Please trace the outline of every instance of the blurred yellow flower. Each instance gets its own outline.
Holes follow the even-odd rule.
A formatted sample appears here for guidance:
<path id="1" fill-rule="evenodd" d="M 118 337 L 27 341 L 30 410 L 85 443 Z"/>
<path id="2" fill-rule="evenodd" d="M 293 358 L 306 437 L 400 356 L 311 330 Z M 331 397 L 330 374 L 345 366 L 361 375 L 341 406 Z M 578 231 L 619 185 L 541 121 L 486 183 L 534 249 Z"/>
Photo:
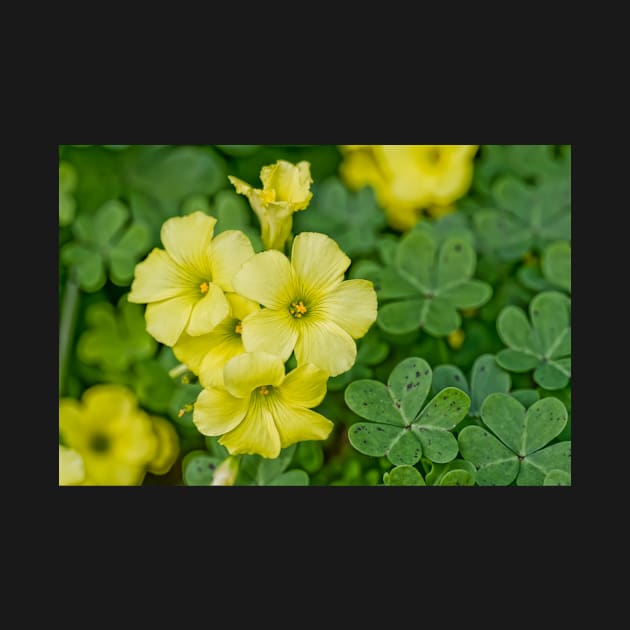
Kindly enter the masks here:
<path id="1" fill-rule="evenodd" d="M 284 361 L 276 355 L 262 352 L 241 354 L 230 360 L 224 368 L 224 388 L 210 388 L 202 390 L 194 404 L 193 421 L 201 433 L 208 436 L 222 435 L 219 443 L 226 447 L 231 454 L 258 454 L 267 458 L 277 458 L 281 449 L 301 441 L 326 439 L 333 427 L 332 421 L 309 409 L 320 404 L 326 394 L 328 374 L 311 364 L 299 366 L 285 375 Z"/>
<path id="2" fill-rule="evenodd" d="M 65 446 L 59 445 L 59 485 L 78 485 L 85 480 L 85 468 L 83 459 L 78 452 Z"/>
<path id="3" fill-rule="evenodd" d="M 147 466 L 155 456 L 158 444 L 151 420 L 147 414 L 137 407 L 137 401 L 133 393 L 125 386 L 113 384 L 93 385 L 84 392 L 81 401 L 63 397 L 59 402 L 59 431 L 65 445 L 78 453 L 83 461 L 86 476 L 81 485 L 140 485 L 144 478 Z"/>
<path id="4" fill-rule="evenodd" d="M 205 387 L 223 386 L 223 368 L 228 360 L 245 351 L 241 336 L 242 330 L 242 320 L 249 314 L 260 309 L 259 304 L 234 293 L 225 293 L 226 297 L 230 305 L 230 314 L 208 334 L 194 337 L 183 333 L 178 341 L 173 347 L 173 352 L 177 359 L 186 365 L 190 371 L 199 376 L 200 383 Z"/>
<path id="5" fill-rule="evenodd" d="M 172 347 L 184 332 L 192 336 L 202 335 L 209 332 L 229 315 L 230 308 L 224 292 L 233 291 L 231 282 L 234 274 L 246 260 L 255 253 L 251 243 L 245 234 L 238 230 L 226 230 L 213 239 L 216 219 L 198 211 L 182 217 L 173 217 L 164 222 L 161 229 L 161 237 L 165 250 L 154 248 L 143 262 L 136 265 L 134 278 L 128 298 L 130 302 L 147 303 L 145 315 L 148 332 L 158 341 Z"/>
<path id="6" fill-rule="evenodd" d="M 152 426 L 157 439 L 157 446 L 156 451 L 152 459 L 147 466 L 148 472 L 157 475 L 164 475 L 169 471 L 177 459 L 180 452 L 179 438 L 176 430 L 171 422 L 159 416 L 151 416 Z"/>
<path id="7" fill-rule="evenodd" d="M 344 280 L 344 274 L 351 262 L 334 240 L 324 234 L 312 232 L 302 232 L 293 239 L 291 261 L 283 254 L 274 250 L 258 253 L 245 263 L 233 280 L 235 290 L 240 294 L 267 307 L 249 314 L 242 322 L 242 341 L 247 352 L 260 351 L 276 354 L 286 361 L 294 349 L 298 365 L 312 363 L 334 376 L 349 370 L 355 362 L 357 350 L 354 339 L 362 338 L 377 318 L 377 297 L 371 281 L 359 279 Z"/>
<path id="8" fill-rule="evenodd" d="M 256 189 L 245 182 L 233 176 L 228 176 L 229 181 L 233 184 L 237 193 L 245 195 L 248 199 L 259 220 L 261 228 L 261 238 L 265 249 L 276 249 L 282 251 L 291 232 L 294 213 L 307 207 L 312 197 L 310 190 L 310 185 L 313 181 L 310 173 L 310 162 L 302 161 L 296 165 L 283 160 L 278 160 L 275 164 L 262 167 L 260 174 L 260 178 L 263 184 L 263 189 Z"/>
<path id="9" fill-rule="evenodd" d="M 450 205 L 468 191 L 473 177 L 473 159 L 479 145 L 344 145 L 340 148 L 345 155 L 338 171 L 349 188 L 356 189 L 369 185 L 373 187 L 378 201 L 386 213 L 390 224 L 393 228 L 403 231 L 410 229 L 421 217 L 424 210 L 433 216 L 440 216 L 452 210 Z"/>

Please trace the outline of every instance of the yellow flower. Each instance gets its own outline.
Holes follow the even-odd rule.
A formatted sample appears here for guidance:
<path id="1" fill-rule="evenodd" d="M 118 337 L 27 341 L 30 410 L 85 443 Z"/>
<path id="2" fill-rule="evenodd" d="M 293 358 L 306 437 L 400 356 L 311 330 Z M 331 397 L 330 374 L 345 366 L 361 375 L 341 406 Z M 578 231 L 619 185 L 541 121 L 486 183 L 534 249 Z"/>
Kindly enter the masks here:
<path id="1" fill-rule="evenodd" d="M 255 189 L 243 181 L 233 176 L 228 176 L 229 181 L 234 185 L 237 193 L 245 195 L 248 199 L 259 220 L 261 228 L 261 238 L 265 249 L 275 249 L 282 250 L 291 232 L 293 213 L 305 209 L 313 196 L 309 186 L 313 182 L 310 172 L 310 162 L 302 161 L 295 165 L 283 160 L 278 160 L 275 164 L 262 167 L 260 177 L 263 184 L 263 189 Z"/>
<path id="2" fill-rule="evenodd" d="M 148 472 L 157 475 L 162 475 L 167 473 L 176 461 L 180 451 L 178 434 L 171 422 L 159 416 L 151 416 L 152 426 L 157 439 L 157 446 L 156 451 L 152 459 L 147 466 Z"/>
<path id="3" fill-rule="evenodd" d="M 59 400 L 59 430 L 65 444 L 82 456 L 85 469 L 85 478 L 82 485 L 139 485 L 144 478 L 147 466 L 156 454 L 157 440 L 149 416 L 137 407 L 137 401 L 132 392 L 122 385 L 105 384 L 92 386 L 82 394 L 82 402 L 67 398 Z"/>
<path id="4" fill-rule="evenodd" d="M 269 353 L 258 352 L 242 354 L 230 360 L 224 368 L 224 378 L 225 388 L 210 388 L 202 390 L 194 404 L 193 421 L 200 432 L 208 436 L 222 435 L 219 443 L 226 447 L 231 454 L 258 454 L 268 458 L 277 458 L 281 449 L 300 441 L 326 439 L 333 427 L 333 423 L 323 416 L 311 410 L 322 401 L 326 393 L 327 373 L 310 364 L 300 366 L 285 375 L 284 362 L 277 356 Z"/>
<path id="5" fill-rule="evenodd" d="M 83 459 L 78 452 L 65 446 L 59 445 L 59 485 L 78 485 L 85 480 L 85 468 Z"/>
<path id="6" fill-rule="evenodd" d="M 235 290 L 240 294 L 265 306 L 262 310 L 250 314 L 242 321 L 242 339 L 246 350 L 275 353 L 286 361 L 294 349 L 298 364 L 312 363 L 334 376 L 350 369 L 355 362 L 357 349 L 354 340 L 364 336 L 377 317 L 377 299 L 372 282 L 360 279 L 344 280 L 344 274 L 351 262 L 334 240 L 322 233 L 304 232 L 297 235 L 292 244 L 291 262 L 284 254 L 274 250 L 258 253 L 245 263 L 233 280 Z"/>
<path id="7" fill-rule="evenodd" d="M 340 166 L 340 174 L 348 186 L 355 189 L 368 185 L 373 187 L 379 203 L 386 213 L 391 226 L 400 230 L 409 230 L 422 215 L 423 210 L 432 215 L 442 215 L 450 209 L 449 205 L 466 193 L 472 181 L 473 161 L 478 145 L 350 145 L 342 148 L 344 158 Z"/>
<path id="8" fill-rule="evenodd" d="M 179 340 L 173 347 L 173 352 L 177 359 L 186 365 L 194 374 L 198 375 L 201 383 L 204 387 L 223 386 L 223 368 L 228 360 L 245 351 L 241 336 L 242 330 L 242 320 L 249 314 L 260 309 L 259 304 L 234 293 L 226 293 L 226 297 L 230 305 L 230 314 L 208 334 L 195 337 L 183 333 Z"/>
<path id="9" fill-rule="evenodd" d="M 161 228 L 161 239 L 166 249 L 154 248 L 144 261 L 135 266 L 135 275 L 128 298 L 130 302 L 148 303 L 145 315 L 148 331 L 156 340 L 171 347 L 177 342 L 183 332 L 195 336 L 206 334 L 229 315 L 229 304 L 223 292 L 233 291 L 231 282 L 234 274 L 254 252 L 250 240 L 239 230 L 227 230 L 212 239 L 216 219 L 198 211 L 185 216 L 168 219 Z"/>

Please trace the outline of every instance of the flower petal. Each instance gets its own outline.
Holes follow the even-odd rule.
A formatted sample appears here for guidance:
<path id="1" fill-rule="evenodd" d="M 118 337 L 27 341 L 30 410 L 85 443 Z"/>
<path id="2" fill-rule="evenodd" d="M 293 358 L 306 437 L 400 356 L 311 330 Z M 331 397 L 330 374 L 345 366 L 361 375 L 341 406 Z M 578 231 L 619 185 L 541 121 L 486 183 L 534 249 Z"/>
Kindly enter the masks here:
<path id="1" fill-rule="evenodd" d="M 331 377 L 345 372 L 351 368 L 355 361 L 357 350 L 356 345 L 351 336 L 336 324 L 330 321 L 318 321 L 302 326 L 295 350 L 298 366 L 307 363 L 312 363 L 329 373 Z"/>
<path id="2" fill-rule="evenodd" d="M 318 307 L 325 316 L 337 324 L 356 339 L 364 336 L 377 317 L 377 297 L 372 282 L 366 280 L 354 279 L 344 281 L 325 297 Z"/>
<path id="3" fill-rule="evenodd" d="M 180 336 L 177 342 L 172 348 L 173 353 L 177 359 L 188 367 L 194 374 L 198 375 L 200 370 L 201 364 L 206 355 L 214 346 L 216 342 L 215 331 L 204 335 L 192 336 L 184 332 Z"/>
<path id="4" fill-rule="evenodd" d="M 210 261 L 213 281 L 225 291 L 233 291 L 232 280 L 235 274 L 241 267 L 243 263 L 254 255 L 254 250 L 250 240 L 241 230 L 227 230 L 218 235 L 212 242 L 210 249 Z"/>
<path id="5" fill-rule="evenodd" d="M 253 300 L 269 308 L 278 309 L 286 309 L 296 297 L 296 288 L 293 271 L 289 260 L 280 252 L 273 249 L 256 254 L 250 258 L 235 275 L 232 282 L 235 291 L 246 298 Z"/>
<path id="6" fill-rule="evenodd" d="M 236 398 L 224 390 L 216 388 L 202 389 L 195 401 L 193 411 L 193 421 L 198 430 L 204 435 L 215 436 L 231 431 L 245 418 L 249 404 L 249 398 Z"/>
<path id="7" fill-rule="evenodd" d="M 288 405 L 292 407 L 314 407 L 320 404 L 325 396 L 327 391 L 327 387 L 328 373 L 312 364 L 306 364 L 296 368 L 287 374 L 284 380 L 278 389 L 281 399 Z"/>
<path id="8" fill-rule="evenodd" d="M 83 444 L 80 438 L 82 431 L 82 409 L 80 403 L 76 400 L 68 398 L 59 399 L 59 432 L 66 444 L 71 447 L 75 447 Z"/>
<path id="9" fill-rule="evenodd" d="M 235 293 L 226 293 L 226 297 L 230 305 L 233 318 L 241 321 L 248 315 L 261 309 L 258 303 L 243 297 Z"/>
<path id="10" fill-rule="evenodd" d="M 284 448 L 300 441 L 317 440 L 323 440 L 327 438 L 334 426 L 332 422 L 320 414 L 308 409 L 286 405 L 281 400 L 274 400 L 272 404 L 271 410 L 281 441 L 281 447 Z"/>
<path id="11" fill-rule="evenodd" d="M 190 335 L 194 336 L 208 333 L 229 315 L 230 311 L 230 306 L 223 292 L 219 286 L 213 283 L 209 283 L 207 292 L 202 298 L 197 301 L 192 310 L 186 331 Z"/>
<path id="12" fill-rule="evenodd" d="M 344 274 L 351 262 L 350 258 L 345 255 L 333 239 L 324 234 L 312 232 L 302 232 L 295 237 L 292 248 L 291 263 L 304 290 L 312 297 L 320 298 L 341 283 Z"/>
<path id="13" fill-rule="evenodd" d="M 298 340 L 298 328 L 287 310 L 278 311 L 269 309 L 263 309 L 247 316 L 242 322 L 242 338 L 245 349 L 249 352 L 262 351 L 278 355 L 284 361 L 288 360 Z"/>
<path id="14" fill-rule="evenodd" d="M 312 197 L 310 190 L 310 185 L 313 181 L 310 172 L 310 162 L 302 161 L 296 165 L 284 160 L 278 160 L 275 164 L 262 167 L 260 177 L 265 191 L 275 191 L 275 201 L 283 201 L 291 203 L 292 211 L 305 209 Z"/>
<path id="15" fill-rule="evenodd" d="M 215 337 L 215 343 L 210 351 L 203 358 L 199 371 L 199 379 L 203 387 L 224 387 L 223 372 L 224 368 L 228 361 L 237 356 L 245 352 L 241 337 L 234 333 L 232 336 Z"/>
<path id="16" fill-rule="evenodd" d="M 173 217 L 164 222 L 161 229 L 161 239 L 167 252 L 178 264 L 194 274 L 198 274 L 203 278 L 210 279 L 210 246 L 212 239 L 215 225 L 217 220 L 200 211 L 196 211 L 188 215 L 180 217 Z"/>
<path id="17" fill-rule="evenodd" d="M 159 342 L 169 346 L 173 346 L 187 326 L 192 310 L 198 299 L 196 295 L 190 294 L 158 302 L 148 304 L 145 311 L 146 328 L 149 333 Z"/>
<path id="18" fill-rule="evenodd" d="M 248 398 L 250 393 L 258 387 L 265 385 L 277 386 L 281 384 L 285 375 L 284 361 L 278 355 L 262 352 L 248 352 L 238 355 L 229 361 L 224 368 L 224 376 L 225 387 L 230 394 L 239 398 Z"/>
<path id="19" fill-rule="evenodd" d="M 59 445 L 59 485 L 75 485 L 81 483 L 85 477 L 85 469 L 83 460 L 80 454 L 75 450 Z"/>
<path id="20" fill-rule="evenodd" d="M 190 293 L 197 284 L 197 279 L 185 269 L 178 266 L 172 258 L 162 249 L 154 248 L 144 260 L 136 265 L 131 290 L 128 296 L 128 301 L 135 303 L 145 303 L 161 301 Z"/>
<path id="21" fill-rule="evenodd" d="M 272 416 L 266 405 L 260 404 L 252 404 L 242 422 L 233 430 L 226 434 L 219 440 L 220 444 L 226 447 L 231 454 L 258 454 L 268 458 L 275 458 L 279 455 L 281 448 L 281 440 Z"/>

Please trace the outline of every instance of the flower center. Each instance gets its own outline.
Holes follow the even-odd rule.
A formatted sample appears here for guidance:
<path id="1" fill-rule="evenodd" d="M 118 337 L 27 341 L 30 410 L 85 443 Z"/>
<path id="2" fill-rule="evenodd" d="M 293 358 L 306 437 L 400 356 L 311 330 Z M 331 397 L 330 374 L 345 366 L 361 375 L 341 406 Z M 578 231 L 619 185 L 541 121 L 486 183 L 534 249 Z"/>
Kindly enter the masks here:
<path id="1" fill-rule="evenodd" d="M 305 306 L 303 300 L 292 302 L 289 308 L 289 311 L 292 316 L 299 319 L 303 317 L 308 311 L 307 307 Z"/>
<path id="2" fill-rule="evenodd" d="M 206 281 L 205 281 L 200 284 L 200 291 L 202 294 L 206 294 L 209 290 L 209 283 Z"/>
<path id="3" fill-rule="evenodd" d="M 268 386 L 264 385 L 260 387 L 259 386 L 258 391 L 259 393 L 264 396 L 268 396 L 270 394 L 270 390 L 271 386 Z"/>
<path id="4" fill-rule="evenodd" d="M 429 150 L 428 150 L 426 154 L 426 159 L 429 164 L 433 165 L 437 165 L 437 164 L 440 160 L 441 154 L 440 156 L 440 151 L 437 149 L 433 148 Z"/>
<path id="5" fill-rule="evenodd" d="M 242 323 L 240 322 L 238 322 L 235 327 L 234 332 L 237 334 L 242 335 Z"/>
<path id="6" fill-rule="evenodd" d="M 110 447 L 110 441 L 108 437 L 99 433 L 97 433 L 92 436 L 90 443 L 90 449 L 95 452 L 99 453 L 103 453 L 108 451 Z"/>

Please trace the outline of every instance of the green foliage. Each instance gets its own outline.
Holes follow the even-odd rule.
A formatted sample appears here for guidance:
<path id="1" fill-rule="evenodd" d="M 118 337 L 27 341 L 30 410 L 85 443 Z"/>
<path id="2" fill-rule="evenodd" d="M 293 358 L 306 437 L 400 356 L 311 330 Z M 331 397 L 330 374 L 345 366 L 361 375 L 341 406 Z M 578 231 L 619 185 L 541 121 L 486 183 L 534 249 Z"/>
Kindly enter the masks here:
<path id="1" fill-rule="evenodd" d="M 457 310 L 478 308 L 490 299 L 492 292 L 491 285 L 473 278 L 476 264 L 476 253 L 468 238 L 461 236 L 449 236 L 440 245 L 438 236 L 425 229 L 418 229 L 405 235 L 393 251 L 388 252 L 389 261 L 382 265 L 368 261 L 355 270 L 353 276 L 366 278 L 374 282 L 379 301 L 378 326 L 387 333 L 399 335 L 422 329 L 436 337 L 446 336 L 461 326 L 461 318 Z"/>
<path id="2" fill-rule="evenodd" d="M 321 183 L 312 185 L 313 197 L 307 211 L 298 212 L 294 216 L 294 232 L 310 231 L 323 232 L 334 238 L 344 252 L 352 258 L 372 252 L 376 246 L 379 232 L 386 226 L 386 219 L 376 202 L 373 190 L 367 186 L 355 193 L 349 192 L 337 177 L 330 177 Z"/>
<path id="3" fill-rule="evenodd" d="M 497 362 L 504 368 L 513 372 L 526 372 L 534 370 L 533 377 L 536 383 L 542 387 L 551 390 L 560 389 L 566 386 L 571 376 L 571 346 L 570 301 L 566 296 L 557 292 L 544 292 L 534 297 L 529 306 L 530 320 L 521 308 L 512 306 L 506 307 L 500 314 L 497 321 L 497 329 L 500 337 L 508 348 L 500 351 L 497 355 Z"/>
<path id="4" fill-rule="evenodd" d="M 60 395 L 78 399 L 89 385 L 117 382 L 131 388 L 143 410 L 169 419 L 177 430 L 182 455 L 168 475 L 150 477 L 145 483 L 209 486 L 229 454 L 217 439 L 201 436 L 192 419 L 193 404 L 202 388 L 196 376 L 145 331 L 144 306 L 127 302 L 135 266 L 154 247 L 162 247 L 160 232 L 165 220 L 200 210 L 217 219 L 214 234 L 233 229 L 244 231 L 257 252 L 263 250 L 258 219 L 244 196 L 236 194 L 226 175 L 235 175 L 258 189 L 260 168 L 277 160 L 310 161 L 313 197 L 308 208 L 293 215 L 293 234 L 312 230 L 330 235 L 353 261 L 346 277 L 373 280 L 378 296 L 378 319 L 366 335 L 356 340 L 357 356 L 352 369 L 328 380 L 326 397 L 315 410 L 332 420 L 335 427 L 327 440 L 303 442 L 283 450 L 275 461 L 255 455 L 240 455 L 236 485 L 399 486 L 571 485 L 571 146 L 562 145 L 481 145 L 475 159 L 471 189 L 453 204 L 455 211 L 438 219 L 423 216 L 412 229 L 404 233 L 390 228 L 372 187 L 353 190 L 344 182 L 340 168 L 344 153 L 333 145 L 59 145 L 59 251 Z M 296 365 L 293 356 L 287 363 L 287 371 Z"/>
<path id="5" fill-rule="evenodd" d="M 129 286 L 133 278 L 135 266 L 147 252 L 149 241 L 149 235 L 145 225 L 132 221 L 129 209 L 117 199 L 106 202 L 93 216 L 81 215 L 72 223 L 72 230 L 75 240 L 64 245 L 61 250 L 61 258 L 64 263 L 74 269 L 78 282 L 84 291 L 93 292 L 103 287 L 107 278 L 107 269 L 112 282 L 119 286 Z"/>
<path id="6" fill-rule="evenodd" d="M 345 401 L 350 409 L 370 422 L 359 422 L 352 425 L 349 431 L 349 442 L 360 452 L 375 457 L 386 456 L 393 465 L 407 464 L 412 465 L 419 461 L 422 455 L 434 462 L 443 463 L 451 461 L 457 454 L 457 443 L 451 431 L 466 415 L 470 406 L 470 397 L 460 389 L 452 387 L 445 388 L 423 407 L 431 386 L 432 374 L 429 364 L 421 358 L 411 357 L 399 363 L 389 376 L 387 386 L 376 380 L 358 380 L 349 385 L 345 392 Z"/>
<path id="7" fill-rule="evenodd" d="M 548 473 L 554 470 L 570 473 L 570 442 L 560 442 L 547 446 L 551 440 L 560 434 L 567 421 L 567 410 L 557 398 L 545 398 L 535 403 L 528 409 L 512 397 L 502 393 L 494 393 L 486 398 L 480 411 L 485 427 L 469 426 L 461 431 L 458 438 L 459 448 L 464 459 L 472 463 L 477 471 L 476 481 L 478 485 L 509 485 L 516 479 L 516 485 L 542 485 Z"/>

